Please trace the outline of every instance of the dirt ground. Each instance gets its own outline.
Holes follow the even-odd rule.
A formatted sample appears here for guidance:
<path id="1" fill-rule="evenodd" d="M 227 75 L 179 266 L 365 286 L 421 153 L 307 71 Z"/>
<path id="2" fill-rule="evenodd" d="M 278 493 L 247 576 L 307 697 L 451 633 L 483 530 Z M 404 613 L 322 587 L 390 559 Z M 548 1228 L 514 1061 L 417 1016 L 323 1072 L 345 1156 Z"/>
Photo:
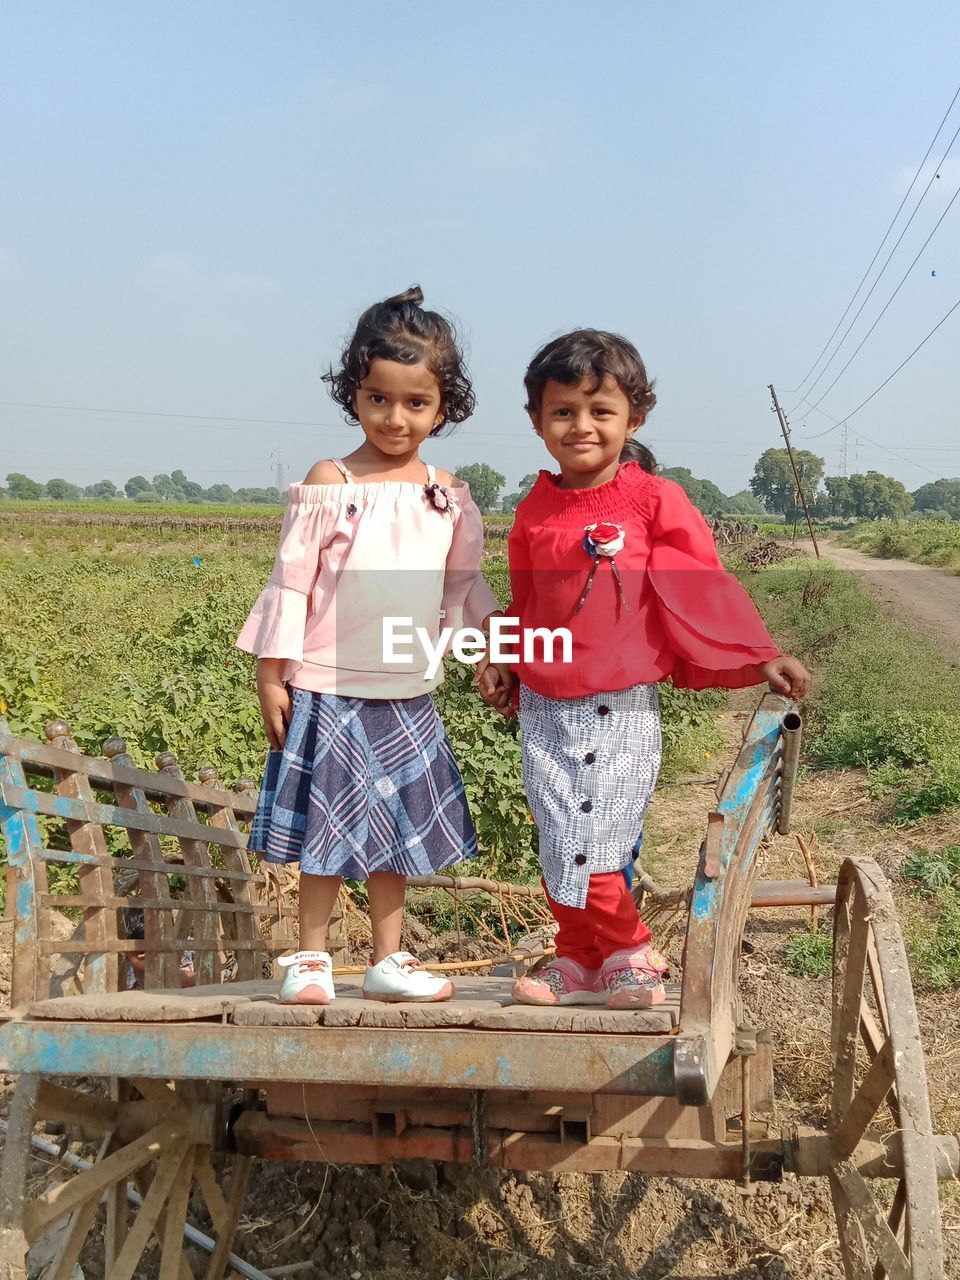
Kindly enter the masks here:
<path id="1" fill-rule="evenodd" d="M 960 576 L 906 560 L 879 558 L 840 545 L 829 539 L 821 547 L 823 554 L 844 568 L 856 571 L 900 616 L 905 617 L 940 644 L 957 665 L 960 661 Z"/>

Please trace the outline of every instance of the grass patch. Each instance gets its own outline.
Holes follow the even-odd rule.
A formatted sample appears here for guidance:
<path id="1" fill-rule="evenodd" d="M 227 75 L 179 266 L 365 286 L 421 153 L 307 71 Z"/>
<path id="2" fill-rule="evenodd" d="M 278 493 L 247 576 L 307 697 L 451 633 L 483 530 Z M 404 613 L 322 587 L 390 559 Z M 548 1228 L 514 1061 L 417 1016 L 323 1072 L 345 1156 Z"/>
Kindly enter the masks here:
<path id="1" fill-rule="evenodd" d="M 951 887 L 960 889 L 960 845 L 952 845 L 937 851 L 919 851 L 910 855 L 905 859 L 902 869 L 903 875 L 917 884 L 921 891 L 928 893 L 934 893 Z"/>
<path id="2" fill-rule="evenodd" d="M 802 977 L 826 978 L 830 976 L 832 969 L 832 938 L 825 934 L 803 931 L 792 933 L 788 938 L 784 954 L 785 967 L 793 976 Z"/>
<path id="3" fill-rule="evenodd" d="M 960 805 L 960 671 L 948 665 L 939 649 L 888 614 L 855 575 L 822 563 L 790 563 L 744 574 L 744 580 L 772 629 L 790 635 L 794 653 L 814 669 L 816 678 L 812 696 L 805 707 L 807 756 L 813 764 L 831 768 L 862 767 L 868 770 L 872 793 L 889 797 L 895 821 L 908 822 Z"/>
<path id="4" fill-rule="evenodd" d="M 919 521 L 902 521 L 864 522 L 843 540 L 844 544 L 877 557 L 907 559 L 960 574 L 960 522 Z"/>
<path id="5" fill-rule="evenodd" d="M 907 949 L 915 982 L 932 990 L 939 991 L 960 986 L 960 889 L 949 887 L 925 896 L 908 916 L 905 932 Z"/>

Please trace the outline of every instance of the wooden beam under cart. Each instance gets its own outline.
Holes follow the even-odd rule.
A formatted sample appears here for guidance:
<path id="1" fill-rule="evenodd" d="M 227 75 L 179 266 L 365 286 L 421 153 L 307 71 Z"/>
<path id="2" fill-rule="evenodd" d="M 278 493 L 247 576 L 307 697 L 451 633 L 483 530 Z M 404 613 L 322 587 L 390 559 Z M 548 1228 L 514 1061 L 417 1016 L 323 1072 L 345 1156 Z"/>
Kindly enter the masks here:
<path id="1" fill-rule="evenodd" d="M 111 1023 L 64 1023 L 13 1019 L 0 1027 L 0 1071 L 60 1076 L 135 1077 L 266 1082 L 320 1080 L 340 1084 L 522 1090 L 673 1096 L 673 1057 L 677 1036 L 506 1032 L 465 1029 L 405 1030 L 358 1028 L 260 1027 L 208 1024 L 132 1025 Z"/>

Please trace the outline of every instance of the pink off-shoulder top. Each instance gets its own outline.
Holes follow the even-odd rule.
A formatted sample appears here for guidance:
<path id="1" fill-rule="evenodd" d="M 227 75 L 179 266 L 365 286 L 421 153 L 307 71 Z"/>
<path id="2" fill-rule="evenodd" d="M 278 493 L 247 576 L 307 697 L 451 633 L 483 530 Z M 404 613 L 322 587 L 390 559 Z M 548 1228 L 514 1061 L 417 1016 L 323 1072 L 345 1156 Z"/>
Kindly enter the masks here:
<path id="1" fill-rule="evenodd" d="M 285 659 L 284 680 L 296 688 L 351 697 L 405 700 L 429 692 L 443 680 L 442 668 L 427 680 L 428 658 L 420 642 L 398 644 L 396 661 L 385 655 L 384 619 L 409 619 L 397 632 L 423 627 L 435 646 L 442 627 L 479 626 L 500 607 L 479 571 L 483 542 L 483 520 L 466 484 L 438 487 L 431 467 L 427 485 L 410 482 L 356 482 L 339 462 L 345 483 L 291 486 L 273 572 L 239 635 L 236 646 L 257 656 Z"/>

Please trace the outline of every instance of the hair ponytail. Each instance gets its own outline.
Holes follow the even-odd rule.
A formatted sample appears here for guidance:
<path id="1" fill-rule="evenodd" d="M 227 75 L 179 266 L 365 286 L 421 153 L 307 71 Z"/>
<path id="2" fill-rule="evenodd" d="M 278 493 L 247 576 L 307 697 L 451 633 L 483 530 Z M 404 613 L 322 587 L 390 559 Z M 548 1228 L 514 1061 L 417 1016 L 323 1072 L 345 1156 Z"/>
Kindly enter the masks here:
<path id="1" fill-rule="evenodd" d="M 400 306 L 404 304 L 413 304 L 418 307 L 422 306 L 424 299 L 423 291 L 418 284 L 415 284 L 403 292 L 385 299 L 381 305 L 386 306 Z"/>

